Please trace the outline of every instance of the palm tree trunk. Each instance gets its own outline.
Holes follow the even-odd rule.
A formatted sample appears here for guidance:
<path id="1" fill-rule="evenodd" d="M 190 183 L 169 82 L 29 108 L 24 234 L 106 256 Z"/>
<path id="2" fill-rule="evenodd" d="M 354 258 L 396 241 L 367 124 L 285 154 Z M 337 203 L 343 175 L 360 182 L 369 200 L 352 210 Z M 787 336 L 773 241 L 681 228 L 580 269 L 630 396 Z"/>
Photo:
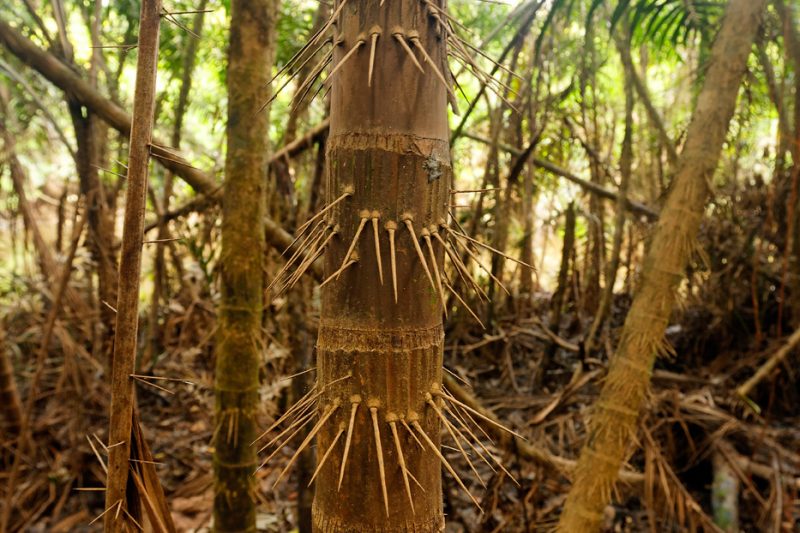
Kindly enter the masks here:
<path id="1" fill-rule="evenodd" d="M 255 437 L 260 365 L 263 342 L 261 328 L 263 305 L 263 262 L 265 243 L 264 223 L 266 204 L 266 174 L 268 158 L 268 112 L 255 112 L 266 99 L 274 50 L 274 26 L 277 6 L 273 0 L 233 0 L 231 7 L 230 40 L 228 55 L 228 110 L 227 147 L 222 227 L 221 294 L 216 355 L 216 407 L 214 527 L 217 532 L 255 531 L 256 506 L 253 496 L 253 483 L 257 457 L 252 443 Z"/>
<path id="2" fill-rule="evenodd" d="M 321 421 L 317 440 L 320 452 L 333 451 L 318 473 L 313 512 L 315 532 L 438 532 L 444 527 L 439 444 L 440 421 L 435 410 L 442 381 L 443 326 L 441 289 L 436 283 L 445 252 L 432 234 L 444 231 L 452 176 L 446 110 L 448 91 L 436 71 L 447 72 L 444 30 L 422 3 L 403 0 L 381 4 L 364 0 L 343 0 L 333 8 L 341 13 L 336 27 L 343 41 L 334 50 L 335 73 L 332 85 L 327 202 L 349 193 L 329 217 L 330 231 L 338 231 L 325 253 L 325 274 L 330 277 L 344 265 L 349 267 L 323 287 L 317 365 Z M 408 482 L 412 474 L 422 488 Z M 444 10 L 443 1 L 433 3 Z"/>
<path id="3" fill-rule="evenodd" d="M 599 398 L 595 405 L 587 440 L 581 452 L 572 487 L 559 523 L 559 531 L 577 533 L 598 531 L 621 465 L 635 436 L 638 414 L 644 400 L 656 355 L 669 350 L 663 338 L 676 297 L 677 288 L 684 275 L 684 270 L 696 246 L 696 237 L 709 193 L 709 184 L 717 164 L 730 120 L 734 113 L 739 87 L 766 0 L 732 0 L 728 5 L 720 31 L 713 46 L 704 84 L 698 99 L 670 193 L 660 217 L 642 271 L 642 280 L 625 322 L 620 342 Z"/>

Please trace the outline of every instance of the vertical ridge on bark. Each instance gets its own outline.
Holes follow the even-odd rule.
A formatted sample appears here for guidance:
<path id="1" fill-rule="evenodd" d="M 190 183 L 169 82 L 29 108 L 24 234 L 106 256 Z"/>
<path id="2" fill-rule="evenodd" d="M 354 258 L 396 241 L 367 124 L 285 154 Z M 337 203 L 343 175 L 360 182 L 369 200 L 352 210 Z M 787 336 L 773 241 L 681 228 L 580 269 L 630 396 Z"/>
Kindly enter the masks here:
<path id="1" fill-rule="evenodd" d="M 604 507 L 610 502 L 612 489 L 623 461 L 635 436 L 638 413 L 645 399 L 655 356 L 670 350 L 663 337 L 676 297 L 676 292 L 696 243 L 696 237 L 710 191 L 709 187 L 735 107 L 739 87 L 766 0 L 732 0 L 728 5 L 721 28 L 713 46 L 704 84 L 697 101 L 670 193 L 660 217 L 643 267 L 640 285 L 626 319 L 621 338 L 599 398 L 593 408 L 586 442 L 581 452 L 573 483 L 558 526 L 559 531 L 574 533 L 599 531 Z"/>
<path id="2" fill-rule="evenodd" d="M 253 475 L 257 462 L 256 449 L 251 445 L 255 438 L 255 417 L 258 399 L 259 373 L 262 347 L 263 273 L 266 170 L 268 162 L 268 112 L 256 113 L 269 81 L 274 48 L 275 3 L 271 0 L 233 0 L 231 7 L 230 40 L 228 56 L 228 118 L 222 229 L 221 296 L 216 354 L 216 400 L 214 528 L 219 532 L 256 531 L 256 509 L 253 494 Z"/>

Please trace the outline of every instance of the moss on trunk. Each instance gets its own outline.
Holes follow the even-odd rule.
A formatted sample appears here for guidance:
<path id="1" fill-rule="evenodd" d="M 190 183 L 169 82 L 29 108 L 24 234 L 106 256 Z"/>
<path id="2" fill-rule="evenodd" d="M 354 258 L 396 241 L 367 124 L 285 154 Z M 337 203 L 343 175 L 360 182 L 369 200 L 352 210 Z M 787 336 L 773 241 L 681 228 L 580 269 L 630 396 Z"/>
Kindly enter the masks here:
<path id="1" fill-rule="evenodd" d="M 252 492 L 253 475 L 257 461 L 254 441 L 262 344 L 261 325 L 263 306 L 263 272 L 266 169 L 268 161 L 268 113 L 254 113 L 266 98 L 264 88 L 268 86 L 274 50 L 275 3 L 271 0 L 233 0 L 232 6 L 228 71 L 228 110 L 226 172 L 223 205 L 221 270 L 221 296 L 216 355 L 216 400 L 214 529 L 220 532 L 255 531 L 255 503 Z"/>

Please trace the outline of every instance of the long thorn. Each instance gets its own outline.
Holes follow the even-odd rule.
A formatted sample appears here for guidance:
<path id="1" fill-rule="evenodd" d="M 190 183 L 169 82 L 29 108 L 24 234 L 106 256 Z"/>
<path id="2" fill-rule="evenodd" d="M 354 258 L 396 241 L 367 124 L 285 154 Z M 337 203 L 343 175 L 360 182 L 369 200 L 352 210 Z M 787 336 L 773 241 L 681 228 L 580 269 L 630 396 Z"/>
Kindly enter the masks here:
<path id="1" fill-rule="evenodd" d="M 431 67 L 439 80 L 452 98 L 455 98 L 455 94 L 453 93 L 452 88 L 447 82 L 439 68 L 436 65 L 432 58 L 425 49 L 417 36 L 412 36 L 409 40 L 414 44 L 417 49 L 419 49 L 425 60 Z"/>
<path id="2" fill-rule="evenodd" d="M 426 491 L 425 489 L 417 479 L 411 472 L 410 470 L 406 469 L 405 473 L 406 473 L 411 480 L 415 483 L 422 493 L 425 493 Z"/>
<path id="3" fill-rule="evenodd" d="M 401 423 L 416 442 L 419 446 L 422 450 L 426 449 L 407 422 L 403 419 L 401 419 Z"/>
<path id="4" fill-rule="evenodd" d="M 439 392 L 440 395 L 447 400 L 461 407 L 487 422 L 502 430 L 523 440 L 528 440 L 518 433 L 495 421 L 452 396 L 443 392 Z"/>
<path id="5" fill-rule="evenodd" d="M 401 468 L 401 471 L 403 475 L 404 483 L 412 513 L 415 514 L 413 499 L 410 487 L 408 475 L 401 443 L 396 426 L 396 421 L 393 420 L 388 422 L 390 427 L 398 456 L 398 462 Z"/>
<path id="6" fill-rule="evenodd" d="M 293 464 L 297 458 L 308 445 L 327 421 L 339 407 L 339 403 L 335 403 L 329 406 L 324 415 L 323 415 L 298 448 L 278 477 L 273 485 L 273 489 L 274 489 Z"/>
<path id="7" fill-rule="evenodd" d="M 307 486 L 310 487 L 316 477 L 321 470 L 338 441 L 341 436 L 345 431 L 343 427 L 339 429 L 331 444 L 321 459 Z"/>
<path id="8" fill-rule="evenodd" d="M 291 289 L 302 276 L 315 262 L 324 252 L 328 244 L 333 237 L 338 234 L 338 224 L 333 230 L 317 248 L 308 254 L 305 260 L 296 270 L 282 289 L 283 290 Z"/>
<path id="9" fill-rule="evenodd" d="M 371 217 L 372 223 L 375 247 L 376 260 L 378 268 L 379 277 L 381 285 L 383 285 L 383 274 L 381 254 L 379 234 L 379 215 L 377 212 L 373 212 Z"/>
<path id="10" fill-rule="evenodd" d="M 445 317 L 447 317 L 447 308 L 445 294 L 442 285 L 442 281 L 431 239 L 428 231 L 424 229 L 421 233 L 427 247 L 432 264 L 440 297 L 441 304 Z"/>
<path id="11" fill-rule="evenodd" d="M 385 226 L 389 234 L 390 252 L 390 257 L 392 277 L 395 305 L 398 301 L 397 278 L 396 255 L 395 237 L 395 233 L 397 226 L 394 221 L 388 221 Z"/>
<path id="12" fill-rule="evenodd" d="M 259 441 L 262 438 L 295 413 L 299 409 L 300 409 L 309 401 L 313 401 L 312 395 L 320 394 L 314 386 L 312 389 L 307 392 L 304 396 L 282 415 L 266 430 L 254 440 L 251 444 L 252 445 Z"/>
<path id="13" fill-rule="evenodd" d="M 370 53 L 368 73 L 368 87 L 371 87 L 371 82 L 373 73 L 375 56 L 376 44 L 378 38 L 380 34 L 380 30 L 378 29 L 371 32 L 371 38 Z"/>
<path id="14" fill-rule="evenodd" d="M 460 233 L 448 228 L 448 231 L 458 237 L 463 237 L 471 242 L 505 258 L 513 262 L 517 263 L 530 269 L 535 271 L 535 268 L 527 263 L 524 262 L 506 254 L 492 247 L 473 238 L 468 235 Z"/>
<path id="15" fill-rule="evenodd" d="M 451 422 L 451 426 L 458 436 L 466 442 L 480 459 L 494 472 L 497 472 L 493 465 L 477 447 L 473 443 L 471 439 L 475 440 L 484 450 L 488 455 L 492 455 L 469 428 L 464 423 L 461 419 L 453 415 L 453 412 L 448 407 L 446 403 L 443 406 L 445 413 L 450 413 L 463 428 L 466 432 L 467 436 L 457 427 Z M 497 458 L 491 457 L 495 460 Z"/>
<path id="16" fill-rule="evenodd" d="M 482 322 L 477 315 L 451 285 L 444 281 L 444 284 L 452 293 L 456 298 L 466 309 L 470 314 L 478 323 L 483 329 L 486 329 L 485 325 Z"/>
<path id="17" fill-rule="evenodd" d="M 259 465 L 258 470 L 259 470 L 268 464 L 274 456 L 288 444 L 307 424 L 311 422 L 314 418 L 315 413 L 313 412 L 308 415 L 304 417 L 302 424 L 297 427 L 294 432 L 287 437 L 280 445 L 276 446 L 275 450 Z M 266 448 L 262 447 L 259 452 Z"/>
<path id="18" fill-rule="evenodd" d="M 326 84 L 333 79 L 334 74 L 336 74 L 339 70 L 360 48 L 366 42 L 362 39 L 359 39 L 353 47 L 348 51 L 331 71 L 326 79 Z"/>
<path id="19" fill-rule="evenodd" d="M 440 419 L 456 445 L 461 454 L 464 458 L 480 483 L 486 489 L 486 485 L 466 452 L 462 446 L 459 438 L 450 423 L 436 404 L 432 397 L 427 399 L 427 402 L 432 408 Z"/>
<path id="20" fill-rule="evenodd" d="M 413 224 L 410 218 L 406 218 L 404 222 L 411 235 L 412 241 L 418 257 L 423 268 L 429 280 L 434 293 L 437 293 L 437 288 L 426 262 L 424 255 L 420 246 L 414 230 Z"/>
<path id="21" fill-rule="evenodd" d="M 479 285 L 472 277 L 457 252 L 448 241 L 445 241 L 437 232 L 432 235 L 440 242 L 453 263 L 461 278 L 464 282 L 472 286 L 478 294 L 478 296 L 488 302 L 488 296 Z"/>
<path id="22" fill-rule="evenodd" d="M 297 412 L 294 420 L 285 428 L 257 451 L 260 452 L 266 449 L 279 440 L 286 434 L 292 431 L 299 424 L 308 421 L 308 419 L 314 415 L 313 410 L 309 411 L 316 405 L 313 401 L 307 403 Z"/>
<path id="23" fill-rule="evenodd" d="M 351 190 L 346 190 L 343 194 L 329 204 L 304 223 L 297 229 L 298 233 L 303 231 L 304 229 L 339 203 L 353 194 Z"/>
<path id="24" fill-rule="evenodd" d="M 326 285 L 331 281 L 338 277 L 345 270 L 354 264 L 358 262 L 357 255 L 354 254 L 354 258 L 345 264 L 320 284 L 320 289 Z"/>
<path id="25" fill-rule="evenodd" d="M 352 403 L 351 411 L 343 455 L 343 457 L 340 469 L 337 491 L 340 490 L 346 466 L 352 438 L 357 410 L 360 404 L 359 400 Z"/>
<path id="26" fill-rule="evenodd" d="M 496 276 L 492 273 L 490 269 L 485 266 L 479 259 L 475 253 L 469 248 L 467 244 L 462 242 L 459 239 L 455 238 L 453 240 L 457 245 L 462 247 L 470 257 L 474 260 L 477 265 L 489 275 L 491 279 L 497 283 L 507 294 L 510 294 L 508 290 Z M 455 235 L 457 233 L 449 229 L 447 230 Z"/>
<path id="27" fill-rule="evenodd" d="M 331 228 L 331 226 L 325 224 L 325 221 L 320 221 L 309 234 L 308 240 L 304 240 L 301 246 L 299 246 L 291 258 L 276 276 L 272 283 L 268 287 L 268 289 L 272 288 L 275 281 L 284 276 L 293 264 L 300 259 L 300 267 L 307 261 L 309 257 L 314 255 L 318 249 L 318 245 L 320 241 Z M 278 292 L 282 292 L 287 287 L 288 283 L 283 283 Z M 294 276 L 287 277 L 290 279 Z"/>
<path id="28" fill-rule="evenodd" d="M 342 261 L 341 265 L 344 266 L 350 258 L 350 257 L 358 243 L 358 240 L 369 218 L 362 213 L 361 219 L 359 225 L 350 245 Z"/>
<path id="29" fill-rule="evenodd" d="M 392 34 L 398 41 L 409 56 L 414 64 L 419 70 L 420 72 L 424 74 L 424 71 L 422 67 L 411 49 L 408 45 L 402 32 L 396 32 Z"/>
<path id="30" fill-rule="evenodd" d="M 300 94 L 300 97 L 295 96 L 291 102 L 298 102 L 292 105 L 297 105 L 301 102 L 303 102 L 311 89 L 313 84 L 320 75 L 325 67 L 332 61 L 333 53 L 333 49 L 324 55 L 309 75 L 297 89 L 294 94 Z"/>
<path id="31" fill-rule="evenodd" d="M 298 258 L 302 257 L 303 252 L 307 250 L 318 237 L 320 231 L 324 231 L 324 221 L 319 221 L 312 229 L 309 233 L 304 236 L 290 258 L 286 262 L 282 268 L 278 271 L 273 279 L 266 288 L 266 292 L 270 291 L 293 265 Z"/>
<path id="32" fill-rule="evenodd" d="M 420 425 L 417 420 L 411 422 L 412 426 L 420 435 L 434 453 L 440 460 L 445 467 L 455 479 L 461 488 L 465 491 L 472 501 L 481 512 L 484 512 L 477 500 L 466 487 L 461 479 L 440 451 Z"/>
<path id="33" fill-rule="evenodd" d="M 459 423 L 462 427 L 474 440 L 487 456 L 488 455 L 497 466 L 518 486 L 521 486 L 519 482 L 511 474 L 497 457 L 482 443 L 480 439 L 476 437 L 463 420 L 458 415 L 456 411 L 450 409 L 450 408 L 445 402 L 444 406 L 445 410 L 450 413 Z M 494 471 L 496 471 L 481 454 L 481 457 L 489 466 Z M 481 427 L 476 424 L 479 429 L 483 431 Z M 474 447 L 469 440 L 465 439 L 469 443 Z"/>
<path id="34" fill-rule="evenodd" d="M 464 417 L 477 428 L 483 437 L 493 445 L 495 445 L 495 441 L 473 417 L 468 411 L 454 404 L 451 411 L 449 404 L 445 403 L 445 409 L 459 419 L 462 423 L 466 424 Z M 447 391 L 445 387 L 442 388 Z"/>
<path id="35" fill-rule="evenodd" d="M 376 448 L 378 462 L 381 487 L 385 508 L 386 516 L 389 517 L 389 506 L 386 482 L 384 460 L 381 442 L 380 429 L 379 429 L 377 409 L 376 407 L 370 407 L 370 411 L 372 422 Z"/>
<path id="36" fill-rule="evenodd" d="M 290 432 L 290 434 L 283 443 L 276 447 L 276 451 L 286 445 L 296 435 L 299 430 L 314 418 L 315 413 L 312 409 L 309 413 L 304 408 L 304 413 L 272 439 L 258 450 L 259 453 L 265 450 L 281 439 L 285 435 Z M 270 456 L 265 463 L 272 457 Z"/>
<path id="37" fill-rule="evenodd" d="M 297 269 L 290 275 L 286 277 L 284 272 L 282 283 L 275 290 L 276 296 L 291 288 L 304 271 L 312 264 L 321 250 L 320 241 L 326 237 L 326 233 L 331 229 L 329 225 L 318 232 L 318 233 L 310 243 Z"/>

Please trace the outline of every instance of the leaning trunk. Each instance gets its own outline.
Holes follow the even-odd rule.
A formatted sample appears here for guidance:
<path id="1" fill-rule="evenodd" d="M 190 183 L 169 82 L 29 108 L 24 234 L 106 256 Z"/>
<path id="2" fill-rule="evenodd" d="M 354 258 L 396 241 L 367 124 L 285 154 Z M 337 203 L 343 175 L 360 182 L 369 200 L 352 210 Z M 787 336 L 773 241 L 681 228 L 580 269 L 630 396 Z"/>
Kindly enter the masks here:
<path id="1" fill-rule="evenodd" d="M 233 0 L 232 7 L 228 67 L 228 107 L 227 148 L 222 222 L 221 293 L 216 368 L 216 410 L 214 527 L 217 532 L 255 531 L 256 506 L 253 496 L 256 450 L 253 446 L 258 398 L 258 377 L 263 343 L 261 329 L 263 302 L 263 275 L 265 198 L 268 140 L 268 113 L 254 113 L 266 98 L 274 47 L 275 3 L 271 0 Z"/>
<path id="2" fill-rule="evenodd" d="M 327 203 L 346 196 L 330 213 L 325 231 L 336 232 L 324 254 L 325 274 L 332 279 L 323 287 L 317 365 L 321 393 L 318 453 L 333 451 L 318 473 L 313 512 L 314 530 L 322 532 L 439 532 L 444 525 L 439 450 L 439 422 L 435 408 L 442 381 L 443 329 L 441 287 L 438 283 L 444 252 L 434 233 L 444 231 L 452 172 L 448 142 L 447 91 L 438 74 L 447 72 L 443 27 L 432 18 L 422 3 L 405 0 L 382 3 L 359 0 L 336 5 L 340 13 L 335 32 L 340 41 L 335 48 L 328 157 Z"/>
<path id="3" fill-rule="evenodd" d="M 638 413 L 644 401 L 656 355 L 668 349 L 663 338 L 676 297 L 677 288 L 695 246 L 695 240 L 709 192 L 709 187 L 735 106 L 739 86 L 766 0 L 731 0 L 712 51 L 704 85 L 700 93 L 671 190 L 659 219 L 643 268 L 641 283 L 625 322 L 619 345 L 600 396 L 594 407 L 591 426 L 575 472 L 575 479 L 559 523 L 559 531 L 578 533 L 599 531 L 603 517 L 603 510 L 611 498 L 612 488 L 629 447 L 634 439 Z"/>

